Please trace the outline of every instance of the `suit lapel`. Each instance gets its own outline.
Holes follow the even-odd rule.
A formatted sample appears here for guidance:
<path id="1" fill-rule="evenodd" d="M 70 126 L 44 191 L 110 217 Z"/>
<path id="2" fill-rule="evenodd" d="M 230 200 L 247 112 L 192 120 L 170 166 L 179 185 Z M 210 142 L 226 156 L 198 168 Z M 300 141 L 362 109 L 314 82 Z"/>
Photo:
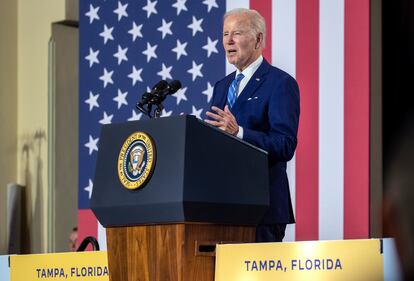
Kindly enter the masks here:
<path id="1" fill-rule="evenodd" d="M 227 96 L 228 90 L 232 81 L 235 79 L 235 73 L 237 72 L 234 72 L 230 74 L 230 75 L 226 77 L 226 80 L 223 85 L 224 88 L 222 92 L 224 93 L 221 97 L 221 98 L 218 102 L 217 106 L 223 110 L 227 102 Z M 220 90 L 219 92 L 221 92 Z"/>
<path id="2" fill-rule="evenodd" d="M 241 93 L 237 99 L 231 111 L 234 115 L 236 115 L 240 109 L 242 103 L 252 96 L 260 86 L 265 80 L 270 67 L 270 65 L 264 58 L 263 61 L 259 68 L 257 70 L 253 75 L 246 86 Z"/>

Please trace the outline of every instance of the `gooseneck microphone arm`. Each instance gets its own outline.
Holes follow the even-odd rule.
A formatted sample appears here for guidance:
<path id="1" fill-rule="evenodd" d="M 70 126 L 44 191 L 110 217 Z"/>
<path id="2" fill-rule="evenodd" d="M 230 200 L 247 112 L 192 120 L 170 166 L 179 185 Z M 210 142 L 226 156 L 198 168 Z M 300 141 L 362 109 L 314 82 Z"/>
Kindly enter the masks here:
<path id="1" fill-rule="evenodd" d="M 150 92 L 146 92 L 142 95 L 141 100 L 136 106 L 139 110 L 150 118 L 154 117 L 157 118 L 161 116 L 162 111 L 164 107 L 162 103 L 166 98 L 169 95 L 173 94 L 179 90 L 182 86 L 180 81 L 174 80 L 169 83 L 164 80 L 160 80 L 156 85 L 154 85 Z M 152 106 L 155 104 L 156 108 L 152 117 Z"/>

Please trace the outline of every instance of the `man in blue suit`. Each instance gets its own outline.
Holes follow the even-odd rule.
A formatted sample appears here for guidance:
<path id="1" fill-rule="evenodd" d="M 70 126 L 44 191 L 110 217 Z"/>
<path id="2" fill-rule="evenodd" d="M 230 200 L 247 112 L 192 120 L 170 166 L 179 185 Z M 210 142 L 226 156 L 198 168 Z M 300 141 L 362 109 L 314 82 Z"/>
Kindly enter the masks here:
<path id="1" fill-rule="evenodd" d="M 206 113 L 208 118 L 206 122 L 242 139 L 268 152 L 269 160 L 270 207 L 263 220 L 256 230 L 256 242 L 281 242 L 285 234 L 286 225 L 295 222 L 286 171 L 286 163 L 293 157 L 297 142 L 297 134 L 299 118 L 299 91 L 295 79 L 285 72 L 269 64 L 262 56 L 262 52 L 265 42 L 265 22 L 263 18 L 257 11 L 245 9 L 236 9 L 225 13 L 223 31 L 223 44 L 228 62 L 236 67 L 236 71 L 216 83 L 213 94 L 211 111 Z"/>

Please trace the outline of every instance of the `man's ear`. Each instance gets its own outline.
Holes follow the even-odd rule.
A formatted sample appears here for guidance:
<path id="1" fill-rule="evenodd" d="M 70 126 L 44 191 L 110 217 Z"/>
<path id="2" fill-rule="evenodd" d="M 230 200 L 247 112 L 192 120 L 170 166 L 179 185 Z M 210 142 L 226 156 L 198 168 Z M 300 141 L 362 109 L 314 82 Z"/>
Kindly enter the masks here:
<path id="1" fill-rule="evenodd" d="M 258 49 L 263 43 L 263 33 L 258 33 L 256 37 L 256 40 L 255 49 Z"/>

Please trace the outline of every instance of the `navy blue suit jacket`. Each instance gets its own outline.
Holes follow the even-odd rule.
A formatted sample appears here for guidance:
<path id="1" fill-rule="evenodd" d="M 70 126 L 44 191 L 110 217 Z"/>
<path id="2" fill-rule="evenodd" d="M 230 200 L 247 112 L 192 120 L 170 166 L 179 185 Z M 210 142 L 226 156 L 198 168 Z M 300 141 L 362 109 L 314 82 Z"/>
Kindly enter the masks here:
<path id="1" fill-rule="evenodd" d="M 238 123 L 244 130 L 243 140 L 269 152 L 270 207 L 263 220 L 263 224 L 295 223 L 291 201 L 288 181 L 286 171 L 286 163 L 293 157 L 296 146 L 300 107 L 299 102 L 299 90 L 295 79 L 285 72 L 271 65 L 265 59 L 261 64 L 239 96 L 231 109 Z M 223 109 L 226 103 L 228 89 L 235 76 L 235 71 L 215 84 L 211 106 L 216 106 Z"/>

